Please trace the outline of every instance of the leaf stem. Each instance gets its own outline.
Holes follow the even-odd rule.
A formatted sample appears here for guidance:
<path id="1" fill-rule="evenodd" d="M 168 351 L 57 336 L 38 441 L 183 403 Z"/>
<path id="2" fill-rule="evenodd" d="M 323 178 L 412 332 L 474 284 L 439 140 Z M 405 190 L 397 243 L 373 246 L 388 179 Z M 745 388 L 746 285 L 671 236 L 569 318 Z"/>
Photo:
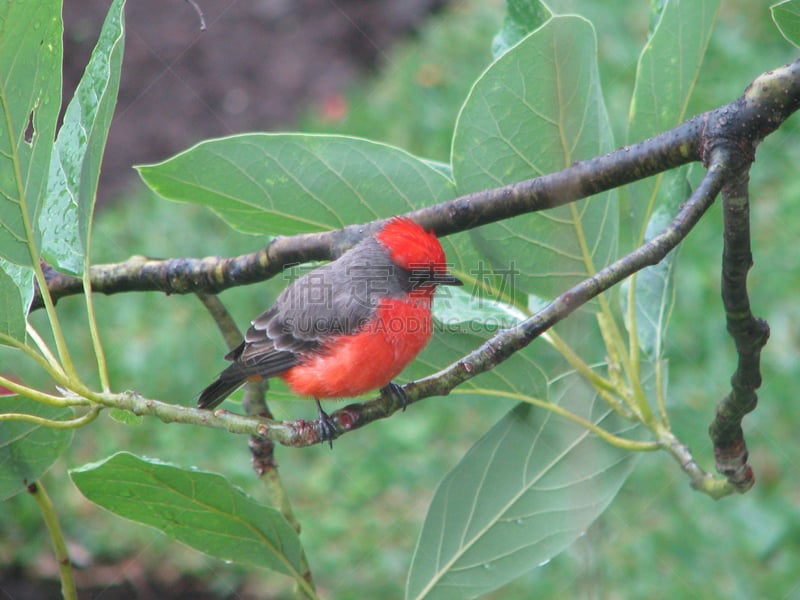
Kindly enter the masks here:
<path id="1" fill-rule="evenodd" d="M 48 286 L 48 284 L 39 261 L 38 251 L 32 247 L 32 237 L 28 238 L 31 245 L 31 254 L 34 261 L 33 269 L 37 283 L 41 292 L 41 295 L 55 341 L 60 361 L 64 371 L 69 379 L 82 386 L 80 379 L 74 366 L 52 298 Z M 32 231 L 26 215 L 26 229 L 31 237 Z"/>
<path id="2" fill-rule="evenodd" d="M 650 428 L 657 424 L 669 428 L 669 420 L 665 406 L 662 386 L 662 367 L 660 361 L 655 360 L 656 382 L 656 399 L 658 412 L 654 413 L 649 403 L 641 381 L 641 351 L 639 342 L 635 295 L 636 291 L 636 280 L 638 273 L 634 273 L 629 280 L 627 305 L 628 311 L 627 315 L 628 323 L 628 346 L 630 366 L 632 375 L 631 384 L 633 398 L 643 415 Z"/>
<path id="3" fill-rule="evenodd" d="M 90 266 L 88 258 L 89 252 L 89 243 L 87 241 L 86 258 L 83 275 L 83 281 L 87 314 L 93 348 L 96 357 L 100 382 L 102 390 L 105 392 L 110 392 L 110 383 L 108 374 L 107 363 L 98 328 L 91 285 Z"/>
<path id="4" fill-rule="evenodd" d="M 552 329 L 541 336 L 547 341 L 561 354 L 578 374 L 586 380 L 613 410 L 625 418 L 630 420 L 637 417 L 624 403 L 619 400 L 618 396 L 624 396 L 625 390 L 618 389 L 613 382 L 601 376 L 584 362 L 581 357 Z"/>
<path id="5" fill-rule="evenodd" d="M 64 600 L 77 600 L 77 593 L 69 556 L 63 534 L 54 506 L 41 481 L 30 483 L 26 488 L 36 502 L 41 512 L 49 533 L 60 574 L 62 594 Z"/>
<path id="6" fill-rule="evenodd" d="M 597 314 L 598 324 L 611 361 L 618 370 L 620 366 L 623 375 L 619 375 L 625 387 L 621 394 L 621 398 L 627 407 L 636 417 L 642 423 L 651 428 L 652 415 L 646 400 L 642 401 L 642 397 L 637 397 L 636 385 L 638 375 L 631 363 L 628 351 L 616 322 L 610 313 L 602 312 Z"/>
<path id="7" fill-rule="evenodd" d="M 615 348 L 630 385 L 631 395 L 630 408 L 640 415 L 643 423 L 652 428 L 655 419 L 641 384 L 640 373 L 640 360 L 638 344 L 631 344 L 630 333 L 628 347 L 626 348 L 623 336 L 609 304 L 606 294 L 602 293 L 597 296 L 602 316 L 600 320 L 604 340 L 609 349 Z M 575 226 L 586 270 L 589 276 L 594 276 L 596 272 L 590 251 L 586 243 L 586 238 L 576 205 L 572 202 L 570 209 Z M 635 310 L 633 323 L 635 327 Z"/>
<path id="8" fill-rule="evenodd" d="M 656 395 L 657 405 L 662 424 L 668 429 L 671 429 L 669 416 L 666 407 L 666 400 L 664 392 L 664 361 L 660 359 L 655 361 L 655 375 Z"/>
<path id="9" fill-rule="evenodd" d="M 49 394 L 19 383 L 0 375 L 0 385 L 4 386 L 16 394 L 47 405 L 62 408 L 76 406 L 86 406 L 91 404 L 91 401 L 80 396 L 68 398 L 61 397 Z"/>
<path id="10" fill-rule="evenodd" d="M 574 422 L 589 430 L 608 443 L 619 448 L 632 451 L 653 451 L 660 450 L 663 446 L 657 441 L 640 441 L 623 438 L 612 433 L 584 418 L 556 404 L 537 398 L 523 394 L 490 389 L 480 388 L 476 390 L 464 391 L 471 394 L 478 393 L 490 396 L 504 397 L 535 405 L 545 409 Z M 459 389 L 454 391 L 459 394 Z"/>
<path id="11" fill-rule="evenodd" d="M 41 353 L 41 355 L 55 372 L 66 378 L 66 374 L 61 365 L 44 340 L 30 322 L 26 322 L 26 328 L 27 334 L 34 342 Z M 28 347 L 23 344 L 15 345 L 17 348 L 25 350 Z M 39 356 L 34 353 L 29 353 L 29 355 L 38 361 Z M 44 364 L 40 362 L 44 367 Z"/>
<path id="12" fill-rule="evenodd" d="M 12 347 L 21 351 L 38 364 L 60 385 L 80 396 L 86 396 L 92 392 L 79 380 L 73 380 L 65 373 L 57 359 L 52 354 L 33 328 L 29 325 L 28 332 L 38 346 L 40 341 L 43 346 L 39 348 L 45 355 L 37 353 L 34 349 L 14 338 L 5 334 L 0 333 L 0 340 Z M 27 386 L 15 384 L 21 391 L 14 391 L 26 397 L 58 406 L 69 406 L 90 404 L 88 400 L 83 402 L 72 399 L 68 400 L 41 392 Z M 52 398 L 60 403 L 55 404 L 51 401 L 43 400 L 43 398 Z M 42 395 L 37 398 L 34 394 Z M 11 390 L 15 389 L 7 385 Z"/>
<path id="13" fill-rule="evenodd" d="M 24 343 L 10 336 L 0 333 L 0 341 L 8 345 L 21 351 L 38 364 L 55 380 L 65 386 L 69 380 L 61 365 L 32 326 L 28 324 L 27 329 L 28 334 L 34 341 L 42 354 L 37 353 L 35 350 Z"/>
<path id="14" fill-rule="evenodd" d="M 95 420 L 104 407 L 100 406 L 93 406 L 88 412 L 81 416 L 63 421 L 49 419 L 35 415 L 23 413 L 0 413 L 0 422 L 5 421 L 22 421 L 31 423 L 53 429 L 63 430 L 70 429 L 75 429 L 88 424 Z"/>

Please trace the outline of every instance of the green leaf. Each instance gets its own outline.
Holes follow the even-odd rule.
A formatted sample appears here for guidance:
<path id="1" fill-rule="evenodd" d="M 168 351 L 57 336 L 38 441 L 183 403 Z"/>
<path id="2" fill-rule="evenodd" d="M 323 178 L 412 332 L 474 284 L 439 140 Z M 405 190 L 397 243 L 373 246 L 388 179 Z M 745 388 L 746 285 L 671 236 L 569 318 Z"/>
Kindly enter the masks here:
<path id="1" fill-rule="evenodd" d="M 644 351 L 651 361 L 657 361 L 662 357 L 667 328 L 675 299 L 674 276 L 678 253 L 677 248 L 664 258 L 660 263 L 646 268 L 635 275 L 635 297 L 637 337 L 640 348 Z M 691 188 L 684 169 L 677 169 L 665 174 L 661 187 L 659 203 L 648 221 L 644 241 L 648 241 L 663 231 L 672 220 L 679 206 L 691 194 Z M 631 279 L 623 283 L 621 296 L 626 327 L 630 330 L 628 306 L 629 290 Z"/>
<path id="2" fill-rule="evenodd" d="M 631 143 L 645 139 L 676 125 L 686 118 L 686 111 L 709 43 L 719 4 L 719 0 L 700 0 L 696 2 L 677 2 L 668 0 L 654 6 L 650 36 L 639 57 L 635 89 L 631 103 L 628 139 Z M 688 196 L 691 190 L 687 182 L 688 166 L 632 184 L 626 188 L 630 210 L 621 210 L 624 238 L 632 249 L 656 234 L 670 221 L 679 206 Z M 638 344 L 651 360 L 658 360 L 661 356 L 665 331 L 670 317 L 674 293 L 672 285 L 677 254 L 673 253 L 664 261 L 637 274 L 635 302 Z M 627 316 L 627 284 L 623 289 L 623 310 Z"/>
<path id="3" fill-rule="evenodd" d="M 330 135 L 274 134 L 246 134 L 204 142 L 159 164 L 137 167 L 144 181 L 155 191 L 167 199 L 202 204 L 211 208 L 233 227 L 243 232 L 257 234 L 290 234 L 341 227 L 348 223 L 363 222 L 400 213 L 454 197 L 453 183 L 440 168 L 394 147 L 358 138 Z"/>
<path id="4" fill-rule="evenodd" d="M 46 189 L 47 176 L 61 97 L 62 29 L 60 14 L 61 3 L 56 0 L 45 0 L 24 3 L 0 0 L 0 257 L 20 265 L 31 265 L 36 255 L 30 246 L 37 243 L 33 226 Z"/>
<path id="5" fill-rule="evenodd" d="M 605 510 L 632 470 L 636 456 L 606 444 L 579 426 L 539 408 L 520 403 L 474 445 L 457 466 L 439 484 L 426 517 L 413 558 L 406 589 L 406 598 L 451 599 L 473 598 L 497 588 L 547 561 L 570 545 Z M 574 376 L 553 396 L 560 397 L 562 405 L 617 433 L 630 429 L 631 425 L 621 421 Z"/>
<path id="6" fill-rule="evenodd" d="M 42 239 L 42 251 L 46 259 L 54 265 L 73 274 L 82 274 L 89 248 L 91 222 L 93 214 L 101 162 L 106 141 L 117 98 L 124 44 L 124 0 L 114 0 L 101 31 L 97 44 L 75 93 L 66 110 L 50 161 L 48 192 L 39 220 Z"/>
<path id="7" fill-rule="evenodd" d="M 131 426 L 138 426 L 144 421 L 144 417 L 140 415 L 136 415 L 126 410 L 118 409 L 114 408 L 109 411 L 109 416 L 116 422 Z"/>
<path id="8" fill-rule="evenodd" d="M 492 42 L 492 54 L 496 59 L 517 43 L 528 34 L 545 23 L 553 14 L 546 5 L 539 0 L 506 0 L 507 14 L 502 27 Z"/>
<path id="9" fill-rule="evenodd" d="M 772 18 L 780 32 L 787 41 L 797 47 L 800 47 L 800 0 L 785 0 L 770 7 Z"/>
<path id="10" fill-rule="evenodd" d="M 28 484 L 38 480 L 70 445 L 73 435 L 73 430 L 55 429 L 17 420 L 11 420 L 0 423 L 0 502 L 24 490 Z M 28 414 L 54 420 L 64 420 L 73 417 L 72 409 L 51 407 L 35 401 L 15 396 L 0 397 L 0 414 L 9 413 Z"/>
<path id="11" fill-rule="evenodd" d="M 258 503 L 218 474 L 183 468 L 121 452 L 97 463 L 88 464 L 70 472 L 73 482 L 88 499 L 120 516 L 155 528 L 193 548 L 220 559 L 269 568 L 301 580 L 303 571 L 302 562 L 303 551 L 298 536 L 282 515 L 275 509 Z"/>
<path id="12" fill-rule="evenodd" d="M 33 280 L 33 272 L 31 268 L 14 264 L 0 258 L 0 344 L 6 343 L 2 336 L 7 336 L 20 341 L 24 341 L 26 336 L 26 317 L 34 291 Z"/>
<path id="13" fill-rule="evenodd" d="M 460 396 L 466 395 L 486 400 L 486 394 L 515 401 L 527 396 L 545 397 L 548 382 L 547 373 L 548 361 L 554 360 L 554 353 L 542 342 L 537 341 L 530 347 L 513 355 L 499 367 L 485 372 L 460 384 L 451 394 Z M 449 325 L 444 331 L 436 330 L 434 337 L 425 349 L 402 374 L 397 381 L 418 379 L 432 374 L 457 361 L 477 348 L 487 340 L 490 334 L 480 323 L 471 321 L 460 325 Z M 469 371 L 471 367 L 468 363 L 462 361 L 462 367 Z"/>
<path id="14" fill-rule="evenodd" d="M 453 146 L 452 164 L 458 192 L 462 194 L 538 176 L 564 168 L 577 161 L 610 151 L 613 143 L 597 71 L 595 34 L 592 25 L 583 18 L 556 16 L 497 60 L 475 84 L 458 118 Z M 494 269 L 515 272 L 515 285 L 525 293 L 551 299 L 610 261 L 616 253 L 617 217 L 615 196 L 609 193 L 595 196 L 588 200 L 534 214 L 526 215 L 474 230 L 473 241 Z"/>
<path id="15" fill-rule="evenodd" d="M 634 91 L 630 108 L 628 142 L 633 143 L 641 141 L 670 128 L 685 120 L 688 103 L 695 86 L 710 39 L 720 0 L 700 0 L 689 2 L 666 0 L 654 5 L 653 24 L 649 37 L 639 57 Z M 632 248 L 641 242 L 647 222 L 659 203 L 663 176 L 656 176 L 628 186 L 630 209 L 621 211 L 626 242 Z"/>
<path id="16" fill-rule="evenodd" d="M 499 329 L 510 327 L 525 319 L 527 315 L 514 306 L 493 298 L 480 295 L 480 288 L 475 288 L 471 293 L 459 288 L 441 289 L 435 302 L 433 313 L 438 324 L 446 330 L 457 329 L 474 329 L 480 332 L 495 332 Z"/>
<path id="17" fill-rule="evenodd" d="M 457 191 L 462 194 L 501 185 L 559 170 L 578 160 L 601 154 L 614 148 L 599 81 L 594 30 L 589 22 L 579 17 L 555 16 L 499 58 L 475 83 L 458 117 L 453 145 L 452 162 Z M 505 277 L 509 289 L 504 295 L 517 306 L 526 306 L 530 297 L 549 300 L 611 261 L 615 255 L 618 220 L 615 194 L 610 192 L 573 204 L 488 225 L 469 232 L 474 252 L 480 253 L 472 263 L 472 272 L 491 271 Z M 605 356 L 593 313 L 581 311 L 559 326 L 559 335 L 575 348 L 581 347 L 583 359 L 590 364 Z M 570 367 L 541 342 L 533 350 L 525 352 L 525 361 L 536 365 L 536 370 L 552 377 Z M 518 393 L 544 398 L 545 390 L 520 388 Z M 513 369 L 505 365 L 497 369 L 507 375 Z M 487 263 L 487 269 L 475 267 Z"/>
<path id="18" fill-rule="evenodd" d="M 49 162 L 61 98 L 62 26 L 60 15 L 61 3 L 56 0 L 47 0 L 25 3 L 0 0 L 0 262 L 0 309 L 4 317 L 0 332 L 23 341 L 28 298 L 33 294 L 33 279 L 10 264 L 31 267 L 38 261 L 38 241 L 34 222 L 44 196 Z"/>

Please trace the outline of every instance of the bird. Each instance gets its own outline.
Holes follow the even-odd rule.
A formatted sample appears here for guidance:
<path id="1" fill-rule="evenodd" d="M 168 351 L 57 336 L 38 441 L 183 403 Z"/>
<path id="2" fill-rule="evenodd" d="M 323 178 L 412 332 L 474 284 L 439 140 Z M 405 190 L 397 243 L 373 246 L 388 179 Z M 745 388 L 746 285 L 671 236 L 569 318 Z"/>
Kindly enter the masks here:
<path id="1" fill-rule="evenodd" d="M 231 364 L 199 395 L 198 408 L 213 409 L 245 382 L 277 377 L 282 378 L 295 395 L 314 399 L 317 406 L 320 440 L 331 444 L 336 432 L 335 425 L 320 404 L 320 400 L 355 397 L 376 389 L 399 397 L 405 409 L 407 400 L 401 388 L 392 381 L 422 350 L 432 337 L 432 301 L 437 286 L 460 286 L 464 283 L 449 271 L 444 250 L 434 233 L 405 217 L 392 217 L 375 234 L 365 238 L 337 259 L 308 272 L 288 285 L 269 308 L 253 320 L 241 343 L 224 356 Z"/>

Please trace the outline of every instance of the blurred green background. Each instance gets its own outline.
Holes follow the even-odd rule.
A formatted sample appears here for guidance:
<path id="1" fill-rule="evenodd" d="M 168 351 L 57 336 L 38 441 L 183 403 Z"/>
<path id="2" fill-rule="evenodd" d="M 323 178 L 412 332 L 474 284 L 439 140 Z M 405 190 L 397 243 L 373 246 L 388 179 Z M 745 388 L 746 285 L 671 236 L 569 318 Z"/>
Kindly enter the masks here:
<path id="1" fill-rule="evenodd" d="M 752 174 L 752 208 L 755 267 L 749 277 L 753 310 L 771 323 L 772 337 L 763 354 L 764 383 L 758 408 L 744 423 L 758 484 L 750 493 L 716 502 L 691 491 L 678 466 L 663 454 L 646 454 L 614 503 L 570 550 L 488 597 L 508 599 L 539 597 L 629 598 L 800 598 L 800 448 L 793 437 L 800 415 L 794 401 L 800 380 L 800 256 L 796 241 L 800 225 L 798 120 L 794 117 L 760 146 Z M 436 483 L 509 407 L 508 402 L 471 402 L 455 396 L 424 401 L 404 413 L 337 440 L 333 453 L 325 447 L 277 450 L 282 474 L 303 527 L 302 537 L 323 598 L 400 598 L 416 537 Z M 257 498 L 266 499 L 250 468 L 245 437 L 146 420 L 137 426 L 123 426 L 105 415 L 75 436 L 74 445 L 45 478 L 79 562 L 84 554 L 108 562 L 132 557 L 150 571 L 168 578 L 173 571 L 195 574 L 221 595 L 255 590 L 260 597 L 288 597 L 288 581 L 266 571 L 248 571 L 211 559 L 91 506 L 70 486 L 66 470 L 123 449 L 184 465 L 220 471 Z M 425 157 L 448 162 L 452 125 L 472 82 L 489 63 L 491 40 L 503 20 L 503 2 L 458 1 L 429 21 L 414 39 L 395 47 L 382 73 L 346 94 L 342 119 L 311 111 L 297 125 L 296 130 L 355 134 L 394 144 Z M 717 205 L 683 244 L 677 278 L 677 300 L 668 338 L 670 366 L 669 404 L 674 428 L 706 469 L 714 469 L 706 430 L 735 366 L 735 352 L 727 336 L 719 293 L 721 219 Z M 210 375 L 219 370 L 224 347 L 214 325 L 194 297 L 130 294 L 96 299 L 115 389 L 134 389 L 149 397 L 190 405 Z M 157 256 L 230 255 L 259 249 L 264 240 L 237 234 L 201 208 L 164 202 L 142 190 L 111 205 L 96 216 L 94 262 L 115 262 L 136 253 Z M 734 99 L 755 76 L 798 55 L 771 24 L 767 2 L 722 0 L 719 18 L 689 114 L 705 111 Z M 602 81 L 618 144 L 622 143 L 638 53 L 647 31 L 648 4 L 622 1 L 563 0 L 549 3 L 555 11 L 580 13 L 596 23 Z M 29 564 L 50 551 L 34 502 L 19 495 L 3 508 L 14 519 L 0 519 L 0 563 Z M 278 278 L 268 283 L 224 292 L 223 299 L 242 326 L 263 309 L 285 283 Z M 59 303 L 78 362 L 90 374 L 93 363 L 81 300 L 72 297 Z M 301 400 L 272 405 L 277 418 L 314 417 L 313 404 Z M 12 354 L 0 348 L 0 363 L 8 365 Z M 43 314 L 33 319 L 44 330 Z"/>

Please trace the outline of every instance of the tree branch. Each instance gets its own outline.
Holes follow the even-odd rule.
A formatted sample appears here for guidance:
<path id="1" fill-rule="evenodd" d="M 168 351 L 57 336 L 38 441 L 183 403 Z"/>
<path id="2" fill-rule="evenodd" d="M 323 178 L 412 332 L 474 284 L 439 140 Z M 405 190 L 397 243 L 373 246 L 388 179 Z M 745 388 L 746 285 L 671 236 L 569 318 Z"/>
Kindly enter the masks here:
<path id="1" fill-rule="evenodd" d="M 741 424 L 743 416 L 755 409 L 758 400 L 755 390 L 761 385 L 760 354 L 769 337 L 769 328 L 767 322 L 755 317 L 751 311 L 747 288 L 747 274 L 753 263 L 750 242 L 748 183 L 748 173 L 744 173 L 723 189 L 724 225 L 724 243 L 722 269 L 722 297 L 725 309 L 728 332 L 735 342 L 738 355 L 738 366 L 731 380 L 731 392 L 717 405 L 715 417 L 709 429 L 709 433 L 713 443 L 717 470 L 726 477 L 739 491 L 746 491 L 754 484 L 755 478 L 752 469 L 748 463 L 748 452 Z"/>
<path id="2" fill-rule="evenodd" d="M 580 162 L 555 173 L 497 188 L 473 193 L 407 213 L 408 217 L 443 236 L 515 216 L 558 206 L 627 184 L 700 159 L 707 165 L 708 158 L 717 146 L 733 143 L 752 155 L 758 142 L 781 125 L 800 105 L 800 64 L 799 60 L 763 74 L 756 78 L 741 97 L 717 109 L 701 114 L 662 134 L 603 156 Z M 266 248 L 249 254 L 225 258 L 220 257 L 159 259 L 135 256 L 121 263 L 92 266 L 90 274 L 93 291 L 108 294 L 136 291 L 160 291 L 168 294 L 217 293 L 231 287 L 259 282 L 277 275 L 286 265 L 335 258 L 381 226 L 382 219 L 366 224 L 351 225 L 339 230 L 274 238 Z M 46 276 L 53 300 L 84 292 L 80 279 L 47 269 Z M 41 294 L 36 290 L 31 309 L 42 308 Z"/>
<path id="3" fill-rule="evenodd" d="M 714 201 L 730 173 L 725 163 L 713 158 L 706 176 L 666 229 L 635 250 L 563 293 L 541 311 L 511 328 L 503 330 L 457 362 L 437 373 L 404 385 L 408 404 L 428 397 L 446 395 L 458 385 L 496 366 L 526 346 L 548 329 L 566 317 L 577 308 L 639 270 L 658 263 L 683 240 Z M 313 420 L 276 421 L 256 416 L 247 417 L 223 410 L 209 411 L 183 407 L 143 398 L 131 393 L 122 394 L 99 396 L 96 400 L 106 405 L 129 410 L 138 415 L 152 415 L 168 422 L 177 422 L 223 428 L 233 433 L 251 434 L 269 438 L 288 446 L 306 446 L 321 443 L 319 430 Z M 396 394 L 384 394 L 378 398 L 362 403 L 351 404 L 329 415 L 335 422 L 338 434 L 357 429 L 373 421 L 384 418 L 403 408 Z"/>
<path id="4" fill-rule="evenodd" d="M 562 171 L 497 188 L 472 193 L 441 203 L 410 212 L 405 215 L 442 236 L 523 214 L 563 205 L 700 159 L 702 150 L 701 139 L 705 115 L 700 115 L 667 132 L 632 146 L 627 146 L 604 156 L 577 163 Z M 228 258 L 221 257 L 157 259 L 137 255 L 121 263 L 91 266 L 92 291 L 107 294 L 136 291 L 160 291 L 168 294 L 217 293 L 231 287 L 259 282 L 277 275 L 286 265 L 336 258 L 363 238 L 378 230 L 384 220 L 377 220 L 370 223 L 351 225 L 339 230 L 274 238 L 265 248 L 256 252 Z M 64 296 L 82 293 L 81 280 L 48 268 L 45 273 L 54 302 Z M 37 289 L 31 309 L 41 308 L 41 296 Z"/>

